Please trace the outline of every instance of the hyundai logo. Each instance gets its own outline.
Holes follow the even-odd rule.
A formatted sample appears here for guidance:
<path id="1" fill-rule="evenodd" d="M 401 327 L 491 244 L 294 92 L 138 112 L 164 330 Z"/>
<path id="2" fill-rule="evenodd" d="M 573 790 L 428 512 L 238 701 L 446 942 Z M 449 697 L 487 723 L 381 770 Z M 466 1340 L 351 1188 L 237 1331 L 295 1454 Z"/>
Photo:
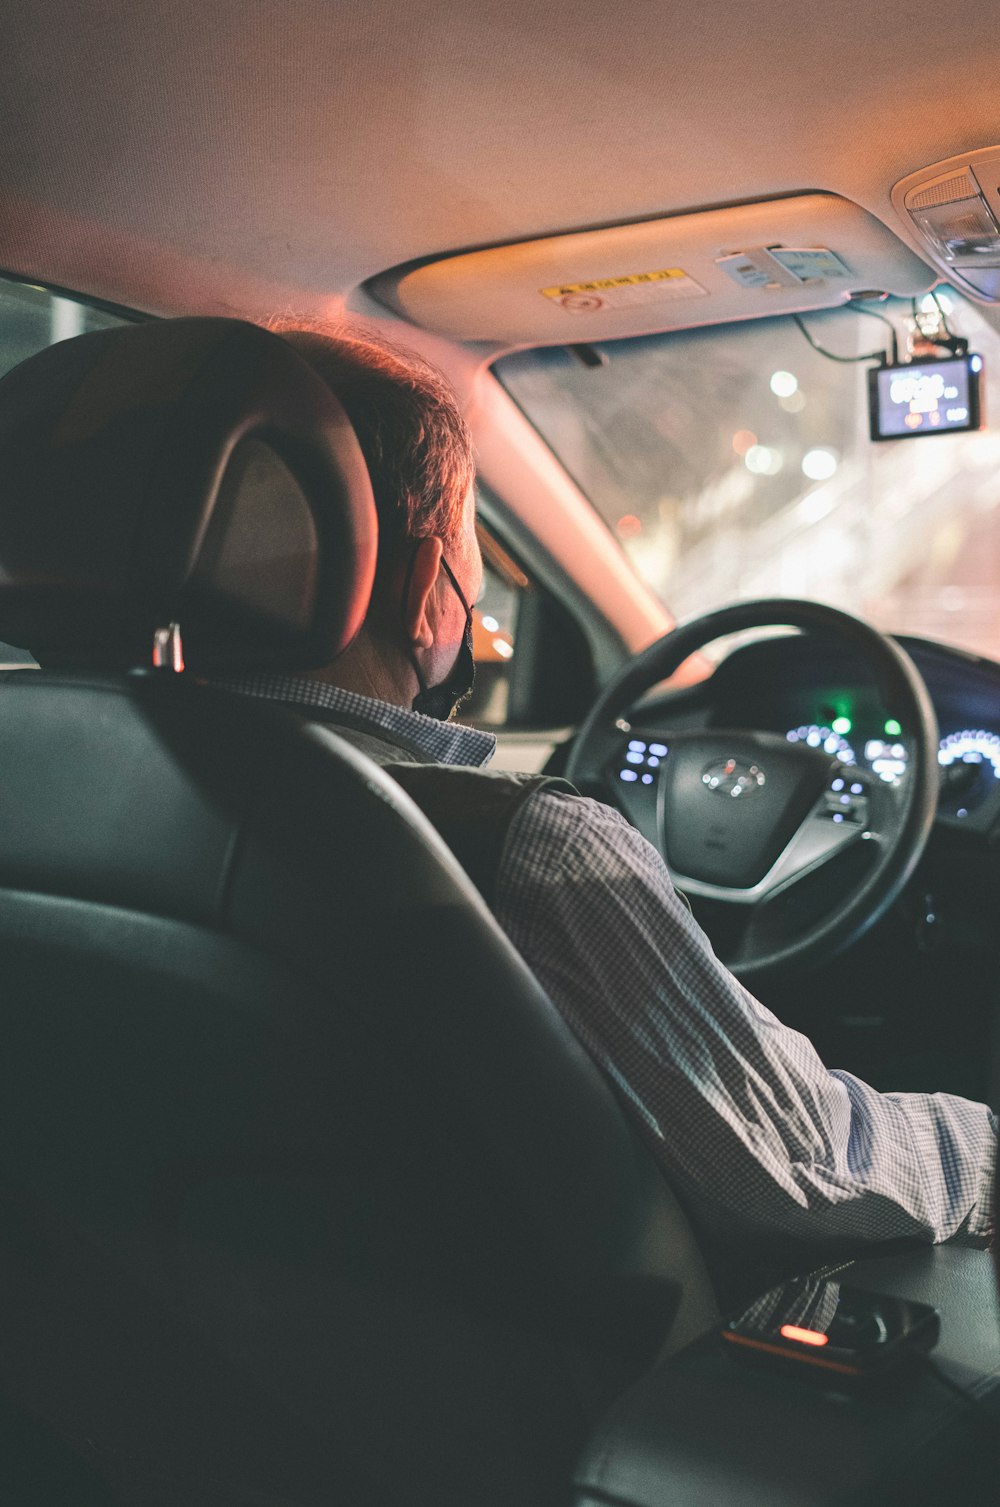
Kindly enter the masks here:
<path id="1" fill-rule="evenodd" d="M 702 774 L 702 782 L 711 791 L 734 798 L 751 796 L 764 786 L 766 782 L 764 772 L 755 764 L 746 764 L 732 758 L 708 765 Z"/>

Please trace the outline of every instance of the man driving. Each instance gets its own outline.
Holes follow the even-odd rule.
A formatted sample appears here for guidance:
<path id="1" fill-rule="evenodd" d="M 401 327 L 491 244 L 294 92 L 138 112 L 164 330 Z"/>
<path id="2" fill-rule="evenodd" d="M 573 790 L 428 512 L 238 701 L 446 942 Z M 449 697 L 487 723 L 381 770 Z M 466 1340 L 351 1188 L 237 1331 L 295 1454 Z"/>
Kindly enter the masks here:
<path id="1" fill-rule="evenodd" d="M 428 815 L 442 828 L 475 832 L 472 870 L 500 924 L 579 1039 L 614 1085 L 654 1154 L 708 1231 L 742 1231 L 748 1240 L 790 1239 L 844 1249 L 903 1237 L 982 1244 L 989 1238 L 997 1121 L 986 1107 L 951 1095 L 879 1093 L 847 1072 L 826 1069 L 806 1037 L 782 1024 L 730 974 L 676 892 L 661 856 L 620 814 L 557 783 L 485 773 L 495 739 L 449 719 L 473 682 L 472 607 L 481 585 L 482 564 L 475 534 L 472 439 L 444 378 L 419 359 L 352 337 L 285 329 L 282 334 L 329 384 L 355 426 L 371 477 L 380 526 L 379 566 L 366 622 L 348 652 L 321 670 L 295 677 L 270 673 L 225 682 L 234 690 L 283 702 L 329 724 L 386 767 L 465 770 L 460 783 L 438 780 Z M 489 870 L 485 886 L 474 862 Z"/>

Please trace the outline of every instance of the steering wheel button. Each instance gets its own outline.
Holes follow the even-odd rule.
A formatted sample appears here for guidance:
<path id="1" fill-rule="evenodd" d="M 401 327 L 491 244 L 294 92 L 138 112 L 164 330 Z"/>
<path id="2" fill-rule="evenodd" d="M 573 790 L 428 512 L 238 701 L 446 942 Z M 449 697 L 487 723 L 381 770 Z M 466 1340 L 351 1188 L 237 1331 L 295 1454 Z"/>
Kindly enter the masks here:
<path id="1" fill-rule="evenodd" d="M 651 743 L 649 747 L 649 752 L 653 755 L 660 757 L 665 757 L 668 751 L 667 746 L 660 743 Z"/>
<path id="2" fill-rule="evenodd" d="M 645 752 L 646 748 L 646 743 L 641 740 L 633 740 L 629 740 L 628 749 L 633 752 Z"/>
<path id="3" fill-rule="evenodd" d="M 644 763 L 644 757 L 642 753 L 635 751 L 628 751 L 626 754 L 626 759 L 628 763 L 637 765 Z"/>
<path id="4" fill-rule="evenodd" d="M 626 782 L 634 782 L 638 780 L 638 773 L 633 769 L 622 769 L 619 776 L 621 781 Z"/>

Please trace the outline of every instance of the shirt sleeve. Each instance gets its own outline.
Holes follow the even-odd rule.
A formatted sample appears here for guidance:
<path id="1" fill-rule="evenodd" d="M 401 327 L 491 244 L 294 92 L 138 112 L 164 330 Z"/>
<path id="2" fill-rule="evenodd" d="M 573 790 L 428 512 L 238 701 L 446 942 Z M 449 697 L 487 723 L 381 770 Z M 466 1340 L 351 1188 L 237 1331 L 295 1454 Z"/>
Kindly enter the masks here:
<path id="1" fill-rule="evenodd" d="M 982 1243 L 990 1231 L 997 1122 L 985 1106 L 946 1094 L 879 1093 L 847 1072 L 827 1070 L 807 1038 L 784 1025 L 729 973 L 676 893 L 661 855 L 619 814 L 596 801 L 543 791 L 524 804 L 508 835 L 498 883 L 497 918 L 572 1029 L 604 1072 L 613 1079 L 676 1183 L 710 1213 L 768 1235 L 783 1233 L 811 1241 L 877 1241 L 902 1237 Z"/>

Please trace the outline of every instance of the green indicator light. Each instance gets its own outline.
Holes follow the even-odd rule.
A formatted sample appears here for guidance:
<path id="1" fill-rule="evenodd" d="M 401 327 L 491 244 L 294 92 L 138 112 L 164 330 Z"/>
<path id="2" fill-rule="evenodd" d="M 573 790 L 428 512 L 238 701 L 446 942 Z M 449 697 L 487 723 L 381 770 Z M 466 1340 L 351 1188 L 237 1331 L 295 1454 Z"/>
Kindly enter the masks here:
<path id="1" fill-rule="evenodd" d="M 852 726 L 851 720 L 845 716 L 838 716 L 831 724 L 832 730 L 839 735 L 845 735 L 851 732 Z"/>
<path id="2" fill-rule="evenodd" d="M 887 735 L 894 736 L 900 735 L 902 731 L 901 724 L 895 719 L 887 719 L 884 725 L 884 730 Z"/>

